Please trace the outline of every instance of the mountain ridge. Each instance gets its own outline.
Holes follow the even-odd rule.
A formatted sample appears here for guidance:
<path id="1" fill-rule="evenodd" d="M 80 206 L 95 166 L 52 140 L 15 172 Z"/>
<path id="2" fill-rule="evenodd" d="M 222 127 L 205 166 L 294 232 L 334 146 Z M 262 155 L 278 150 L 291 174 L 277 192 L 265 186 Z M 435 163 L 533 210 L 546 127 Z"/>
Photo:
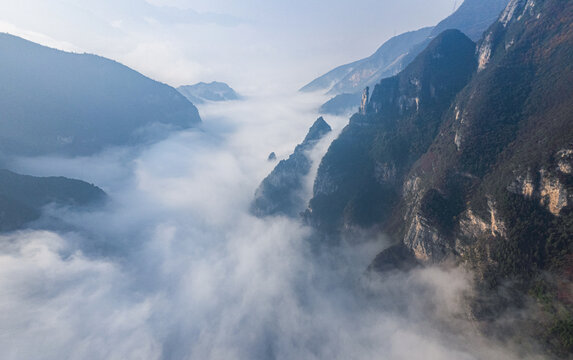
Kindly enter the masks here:
<path id="1" fill-rule="evenodd" d="M 62 177 L 38 177 L 18 174 L 8 170 L 0 169 L 0 231 L 11 231 L 20 229 L 41 217 L 43 208 L 50 204 L 79 208 L 91 207 L 103 204 L 108 199 L 106 193 L 95 185 L 79 180 Z"/>
<path id="2" fill-rule="evenodd" d="M 196 107 L 170 86 L 155 81 L 120 63 L 96 55 L 69 53 L 37 44 L 9 34 L 0 34 L 0 49 L 3 55 L 0 61 L 0 107 L 4 108 L 0 122 L 0 151 L 7 155 L 36 155 L 50 153 L 57 153 L 69 155 L 85 155 L 97 152 L 108 146 L 114 146 L 144 142 L 171 128 L 181 129 L 196 126 L 201 120 Z"/>
<path id="3" fill-rule="evenodd" d="M 393 76 L 405 68 L 418 54 L 422 52 L 432 39 L 447 29 L 457 29 L 463 32 L 475 41 L 479 40 L 482 34 L 497 18 L 510 0 L 466 0 L 455 12 L 435 26 L 405 33 L 392 38 L 380 47 L 374 54 L 369 57 L 337 68 L 316 79 L 301 89 L 301 91 L 324 91 L 334 97 L 320 107 L 320 113 L 337 115 L 344 114 L 350 109 L 358 107 L 361 91 L 367 86 L 372 87 L 380 80 L 386 77 Z M 391 52 L 387 51 L 388 46 L 394 43 L 400 43 L 400 51 Z M 389 58 L 388 64 L 377 59 L 382 55 Z"/>
<path id="4" fill-rule="evenodd" d="M 194 104 L 203 104 L 208 101 L 212 101 L 216 102 L 221 101 L 240 100 L 242 97 L 233 90 L 227 83 L 214 81 L 209 83 L 201 82 L 191 85 L 178 86 L 177 90 L 190 101 Z"/>
<path id="5" fill-rule="evenodd" d="M 308 154 L 325 135 L 332 131 L 330 125 L 320 116 L 310 128 L 304 140 L 298 145 L 288 159 L 282 160 L 278 163 L 270 174 L 262 181 L 255 194 L 255 197 L 251 205 L 251 213 L 259 217 L 263 217 L 273 215 L 284 215 L 292 217 L 298 216 L 300 212 L 304 210 L 302 193 L 303 189 L 303 178 L 309 174 L 312 164 Z"/>

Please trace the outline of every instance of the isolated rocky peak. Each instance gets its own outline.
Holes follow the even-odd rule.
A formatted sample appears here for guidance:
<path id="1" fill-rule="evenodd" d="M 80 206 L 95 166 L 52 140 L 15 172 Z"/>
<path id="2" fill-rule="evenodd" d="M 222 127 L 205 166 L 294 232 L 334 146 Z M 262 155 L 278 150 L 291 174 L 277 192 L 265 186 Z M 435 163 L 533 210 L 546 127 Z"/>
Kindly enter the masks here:
<path id="1" fill-rule="evenodd" d="M 369 87 L 366 87 L 363 92 L 362 94 L 361 105 L 360 103 L 359 113 L 365 115 L 366 113 L 367 106 L 369 102 Z"/>
<path id="2" fill-rule="evenodd" d="M 319 117 L 313 124 L 309 130 L 302 144 L 307 144 L 311 142 L 320 140 L 325 134 L 329 133 L 332 129 L 329 124 L 325 121 L 323 117 Z"/>
<path id="3" fill-rule="evenodd" d="M 255 198 L 251 206 L 251 212 L 255 215 L 261 217 L 279 214 L 294 217 L 304 210 L 305 205 L 304 180 L 309 174 L 312 166 L 312 162 L 308 154 L 323 137 L 331 131 L 331 128 L 321 116 L 313 124 L 310 128 L 303 142 L 296 146 L 293 153 L 285 160 L 280 161 L 270 174 L 261 183 L 255 194 Z"/>

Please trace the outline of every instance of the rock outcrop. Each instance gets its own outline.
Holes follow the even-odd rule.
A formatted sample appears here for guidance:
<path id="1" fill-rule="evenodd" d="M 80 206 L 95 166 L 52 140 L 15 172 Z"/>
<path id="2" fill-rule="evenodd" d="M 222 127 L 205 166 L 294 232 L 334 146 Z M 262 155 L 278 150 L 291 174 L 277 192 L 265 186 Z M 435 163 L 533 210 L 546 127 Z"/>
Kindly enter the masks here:
<path id="1" fill-rule="evenodd" d="M 251 206 L 251 212 L 255 215 L 260 217 L 274 215 L 284 215 L 294 217 L 298 215 L 304 208 L 303 182 L 305 178 L 310 172 L 312 164 L 309 153 L 322 138 L 331 131 L 331 128 L 321 116 L 315 122 L 309 130 L 305 138 L 302 143 L 298 145 L 288 159 L 280 161 L 268 177 L 264 179 L 256 192 L 254 201 Z"/>
<path id="2" fill-rule="evenodd" d="M 508 4 L 509 0 L 465 0 L 461 6 L 451 15 L 435 26 L 399 35 L 389 40 L 384 44 L 370 57 L 348 64 L 339 67 L 316 79 L 301 89 L 301 91 L 323 91 L 335 96 L 321 107 L 321 113 L 339 115 L 347 113 L 349 109 L 355 110 L 360 104 L 360 91 L 367 86 L 372 87 L 382 79 L 396 75 L 408 65 L 423 51 L 430 41 L 446 30 L 453 29 L 460 30 L 474 41 L 479 40 L 484 32 L 496 20 L 500 13 Z"/>
<path id="3" fill-rule="evenodd" d="M 362 94 L 361 103 L 359 110 L 359 113 L 363 115 L 365 115 L 367 110 L 367 106 L 369 102 L 369 87 L 366 87 L 363 92 Z"/>
<path id="4" fill-rule="evenodd" d="M 434 115 L 446 112 L 456 93 L 470 80 L 475 68 L 475 44 L 459 31 L 452 30 L 445 32 L 433 41 L 423 53 L 399 75 L 381 81 L 374 89 L 368 103 L 364 103 L 360 113 L 354 115 L 339 137 L 331 145 L 320 165 L 314 187 L 314 196 L 310 203 L 311 220 L 318 228 L 329 233 L 336 232 L 352 223 L 367 227 L 389 219 L 390 209 L 399 200 L 402 189 L 401 183 L 412 164 L 428 149 L 439 129 L 441 118 Z M 365 90 L 364 99 L 369 97 Z"/>

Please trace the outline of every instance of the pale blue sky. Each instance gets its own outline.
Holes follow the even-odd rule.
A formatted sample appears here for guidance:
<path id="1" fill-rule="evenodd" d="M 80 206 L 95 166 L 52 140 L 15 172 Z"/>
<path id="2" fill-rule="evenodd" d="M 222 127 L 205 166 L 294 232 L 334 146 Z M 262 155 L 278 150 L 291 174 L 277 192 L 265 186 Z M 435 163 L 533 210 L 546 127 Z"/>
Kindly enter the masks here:
<path id="1" fill-rule="evenodd" d="M 227 82 L 244 92 L 290 90 L 295 89 L 335 66 L 367 56 L 394 34 L 434 24 L 451 13 L 457 1 L 453 0 L 293 0 L 286 1 L 260 0 L 69 0 L 0 0 L 0 31 L 9 32 L 49 45 L 69 50 L 94 53 L 115 59 L 151 77 L 174 86 L 202 81 L 218 80 Z"/>

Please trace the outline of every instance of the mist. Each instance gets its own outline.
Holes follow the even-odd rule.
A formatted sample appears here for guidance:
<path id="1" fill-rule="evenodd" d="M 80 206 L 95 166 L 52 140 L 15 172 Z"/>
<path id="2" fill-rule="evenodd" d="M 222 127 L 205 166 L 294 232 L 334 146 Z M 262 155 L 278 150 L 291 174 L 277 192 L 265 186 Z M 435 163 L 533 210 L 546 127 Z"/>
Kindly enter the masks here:
<path id="1" fill-rule="evenodd" d="M 311 229 L 298 220 L 283 217 L 255 218 L 247 212 L 257 186 L 276 164 L 266 161 L 271 150 L 281 159 L 288 156 L 316 118 L 315 109 L 325 99 L 314 95 L 265 96 L 201 107 L 202 127 L 175 133 L 165 140 L 143 148 L 113 148 L 91 157 L 73 158 L 46 157 L 13 159 L 9 168 L 32 175 L 62 175 L 82 179 L 100 185 L 113 199 L 102 209 L 80 211 L 51 206 L 30 229 L 0 236 L 0 346 L 4 359 L 420 359 L 512 359 L 525 358 L 508 344 L 496 344 L 480 336 L 472 324 L 464 320 L 464 299 L 472 294 L 472 275 L 458 268 L 426 268 L 407 273 L 395 272 L 381 276 L 365 271 L 376 253 L 390 245 L 386 237 L 367 238 L 358 245 L 343 245 L 319 251 L 310 247 Z M 319 159 L 348 120 L 342 118 L 326 117 L 334 132 L 320 142 L 311 155 L 315 164 L 305 184 L 309 196 Z M 54 218 L 66 226 L 50 228 Z"/>

